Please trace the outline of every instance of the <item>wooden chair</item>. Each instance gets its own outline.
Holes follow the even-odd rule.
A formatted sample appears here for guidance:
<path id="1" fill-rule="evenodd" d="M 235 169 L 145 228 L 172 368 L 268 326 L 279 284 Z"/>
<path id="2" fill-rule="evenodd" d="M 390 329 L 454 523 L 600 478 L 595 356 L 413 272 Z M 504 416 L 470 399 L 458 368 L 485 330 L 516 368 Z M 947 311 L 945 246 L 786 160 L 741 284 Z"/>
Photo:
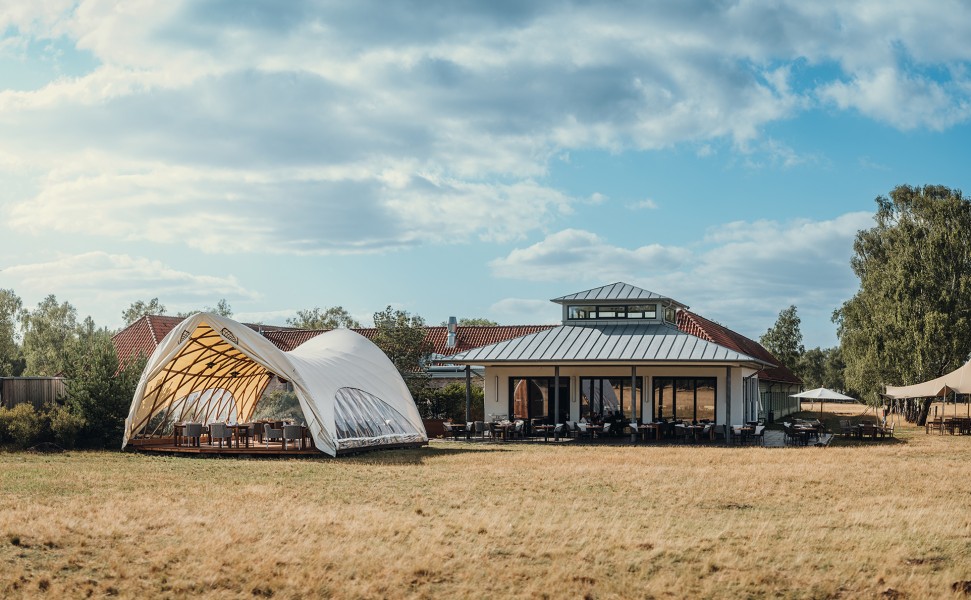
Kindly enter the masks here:
<path id="1" fill-rule="evenodd" d="M 761 425 L 757 425 L 754 432 L 751 436 L 752 441 L 753 439 L 753 444 L 757 444 L 763 446 L 765 445 L 764 436 L 765 426 Z"/>
<path id="2" fill-rule="evenodd" d="M 882 429 L 882 434 L 884 438 L 889 437 L 894 438 L 895 423 L 892 423 L 888 426 L 884 426 Z"/>

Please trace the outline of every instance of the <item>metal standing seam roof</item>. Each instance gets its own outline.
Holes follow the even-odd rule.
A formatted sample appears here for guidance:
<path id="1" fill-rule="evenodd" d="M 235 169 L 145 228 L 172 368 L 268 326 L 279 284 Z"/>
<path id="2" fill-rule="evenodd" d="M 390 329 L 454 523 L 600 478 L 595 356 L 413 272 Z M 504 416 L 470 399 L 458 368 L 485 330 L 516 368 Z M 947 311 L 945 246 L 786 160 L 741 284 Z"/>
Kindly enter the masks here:
<path id="1" fill-rule="evenodd" d="M 668 297 L 621 282 L 571 294 L 550 300 L 557 303 L 588 301 L 611 301 L 626 300 L 651 301 L 668 300 L 679 307 L 684 305 Z"/>
<path id="2" fill-rule="evenodd" d="M 619 324 L 596 326 L 578 326 L 566 325 L 455 354 L 443 360 L 458 363 L 532 362 L 611 361 L 629 362 L 646 361 L 673 362 L 744 362 L 764 365 L 765 361 L 700 338 L 666 324 Z"/>

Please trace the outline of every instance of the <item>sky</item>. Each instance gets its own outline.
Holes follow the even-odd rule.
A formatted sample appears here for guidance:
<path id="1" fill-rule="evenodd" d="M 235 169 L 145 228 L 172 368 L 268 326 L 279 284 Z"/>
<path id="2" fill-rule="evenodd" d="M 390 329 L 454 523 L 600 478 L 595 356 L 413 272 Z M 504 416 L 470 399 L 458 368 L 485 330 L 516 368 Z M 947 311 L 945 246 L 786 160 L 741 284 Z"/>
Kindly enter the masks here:
<path id="1" fill-rule="evenodd" d="M 132 302 L 157 297 L 173 314 L 229 301 L 237 319 L 278 325 L 302 309 L 341 305 L 365 324 L 389 304 L 438 325 L 449 316 L 489 318 L 503 324 L 544 324 L 561 318 L 552 298 L 620 280 L 673 298 L 708 318 L 757 340 L 788 305 L 797 305 L 806 347 L 836 345 L 831 314 L 858 289 L 849 265 L 855 233 L 872 226 L 876 199 L 902 184 L 967 188 L 971 117 L 971 7 L 959 1 L 779 2 L 364 1 L 9 0 L 0 7 L 0 288 L 13 289 L 30 309 L 50 293 L 112 329 Z"/>

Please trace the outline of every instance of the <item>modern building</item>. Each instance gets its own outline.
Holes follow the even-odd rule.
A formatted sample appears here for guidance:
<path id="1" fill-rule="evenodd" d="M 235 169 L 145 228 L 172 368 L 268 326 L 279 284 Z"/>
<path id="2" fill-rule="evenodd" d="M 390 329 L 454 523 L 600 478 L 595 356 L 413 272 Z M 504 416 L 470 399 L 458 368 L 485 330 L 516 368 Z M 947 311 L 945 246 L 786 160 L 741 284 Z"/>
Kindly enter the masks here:
<path id="1" fill-rule="evenodd" d="M 552 299 L 562 310 L 562 325 L 451 355 L 445 362 L 484 368 L 485 414 L 513 418 L 577 421 L 584 417 L 635 419 L 642 422 L 666 419 L 734 424 L 766 417 L 771 407 L 762 404 L 762 392 L 776 385 L 798 386 L 802 383 L 755 341 L 688 311 L 688 307 L 674 299 L 623 283 L 617 283 Z M 797 407 L 772 415 L 778 419 Z"/>

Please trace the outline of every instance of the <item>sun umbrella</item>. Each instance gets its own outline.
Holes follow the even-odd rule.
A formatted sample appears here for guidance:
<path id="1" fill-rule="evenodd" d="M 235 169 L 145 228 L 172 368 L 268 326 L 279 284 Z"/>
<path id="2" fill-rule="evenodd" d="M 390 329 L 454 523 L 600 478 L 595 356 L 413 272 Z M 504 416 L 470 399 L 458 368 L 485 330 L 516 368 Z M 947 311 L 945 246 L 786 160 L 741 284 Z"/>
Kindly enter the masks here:
<path id="1" fill-rule="evenodd" d="M 789 397 L 804 398 L 815 400 L 820 400 L 820 409 L 822 415 L 822 400 L 841 400 L 856 401 L 856 399 L 827 388 L 821 388 L 823 387 L 792 395 Z"/>

